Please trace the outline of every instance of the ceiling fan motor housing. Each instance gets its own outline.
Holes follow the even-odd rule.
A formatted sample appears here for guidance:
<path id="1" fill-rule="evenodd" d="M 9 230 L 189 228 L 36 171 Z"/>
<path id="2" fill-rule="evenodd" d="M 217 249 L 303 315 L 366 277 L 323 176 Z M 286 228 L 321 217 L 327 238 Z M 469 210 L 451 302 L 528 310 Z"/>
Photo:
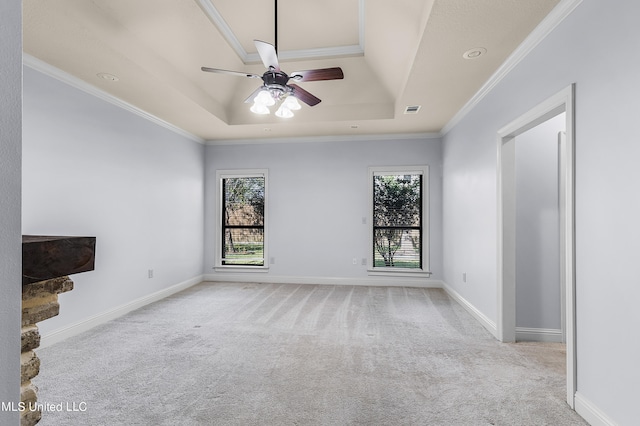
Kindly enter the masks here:
<path id="1" fill-rule="evenodd" d="M 262 78 L 264 82 L 264 86 L 266 87 L 275 99 L 278 99 L 292 91 L 288 90 L 287 83 L 289 80 L 289 76 L 285 73 L 281 71 L 270 70 L 264 73 Z"/>
<path id="2" fill-rule="evenodd" d="M 266 86 L 272 85 L 276 85 L 285 86 L 290 78 L 285 72 L 271 70 L 264 73 L 262 78 Z"/>

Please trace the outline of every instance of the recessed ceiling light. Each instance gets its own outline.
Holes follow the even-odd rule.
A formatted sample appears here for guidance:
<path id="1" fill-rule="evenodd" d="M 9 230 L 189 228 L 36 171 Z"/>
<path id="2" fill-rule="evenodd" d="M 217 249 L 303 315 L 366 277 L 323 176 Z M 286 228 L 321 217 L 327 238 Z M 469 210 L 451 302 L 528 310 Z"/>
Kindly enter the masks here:
<path id="1" fill-rule="evenodd" d="M 105 73 L 98 73 L 97 75 L 98 77 L 108 81 L 115 82 L 119 81 L 119 78 L 116 76 L 111 74 Z"/>
<path id="2" fill-rule="evenodd" d="M 463 53 L 463 58 L 468 59 L 474 59 L 479 57 L 487 52 L 486 48 L 481 47 L 478 47 L 471 49 Z"/>

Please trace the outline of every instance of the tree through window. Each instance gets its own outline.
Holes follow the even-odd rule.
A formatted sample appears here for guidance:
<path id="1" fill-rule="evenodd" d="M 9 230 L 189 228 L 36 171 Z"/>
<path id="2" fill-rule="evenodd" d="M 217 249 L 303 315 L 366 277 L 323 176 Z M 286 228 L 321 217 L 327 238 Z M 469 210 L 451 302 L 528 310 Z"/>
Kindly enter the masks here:
<path id="1" fill-rule="evenodd" d="M 372 172 L 373 198 L 372 218 L 373 246 L 373 268 L 412 269 L 416 270 L 427 269 L 424 263 L 423 248 L 425 244 L 424 222 L 423 218 L 425 202 L 424 198 L 426 174 L 423 170 L 401 170 L 389 171 L 380 170 Z"/>
<path id="2" fill-rule="evenodd" d="M 260 176 L 222 176 L 221 180 L 222 194 L 222 230 L 221 234 L 222 242 L 222 252 L 221 265 L 250 266 L 265 266 L 264 260 L 265 200 L 265 176 Z"/>

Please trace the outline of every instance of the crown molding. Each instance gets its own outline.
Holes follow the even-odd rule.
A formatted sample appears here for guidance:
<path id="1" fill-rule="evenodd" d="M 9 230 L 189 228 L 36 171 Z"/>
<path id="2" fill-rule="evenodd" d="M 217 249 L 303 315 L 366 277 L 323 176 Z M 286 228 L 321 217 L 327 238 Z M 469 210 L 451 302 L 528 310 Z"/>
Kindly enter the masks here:
<path id="1" fill-rule="evenodd" d="M 23 64 L 33 69 L 73 87 L 148 120 L 186 138 L 201 144 L 210 145 L 241 145 L 287 143 L 334 142 L 365 141 L 422 139 L 439 139 L 443 135 L 438 133 L 379 134 L 322 136 L 248 139 L 237 139 L 205 140 L 163 120 L 139 108 L 53 66 L 28 54 L 23 53 Z"/>
<path id="2" fill-rule="evenodd" d="M 468 114 L 474 109 L 476 105 L 496 87 L 523 59 L 527 57 L 536 46 L 542 41 L 562 22 L 581 4 L 583 0 L 562 0 L 558 4 L 541 22 L 505 61 L 479 90 L 458 112 L 444 127 L 441 132 L 444 136 Z"/>
<path id="3" fill-rule="evenodd" d="M 295 143 L 320 143 L 343 142 L 366 141 L 387 141 L 410 140 L 422 140 L 439 139 L 443 136 L 439 133 L 407 133 L 405 134 L 377 134 L 355 135 L 310 136 L 306 137 L 261 138 L 257 139 L 232 139 L 206 140 L 205 145 L 215 146 L 224 145 L 245 145 L 268 144 Z"/>
<path id="4" fill-rule="evenodd" d="M 65 72 L 47 63 L 28 54 L 23 53 L 23 65 L 27 66 L 46 75 L 56 79 L 73 87 L 130 112 L 148 120 L 173 132 L 193 141 L 204 144 L 205 140 L 149 113 L 84 81 Z"/>
<path id="5" fill-rule="evenodd" d="M 358 14 L 359 28 L 359 43 L 355 45 L 310 49 L 283 51 L 278 51 L 278 58 L 283 61 L 304 60 L 333 57 L 360 56 L 364 56 L 365 20 L 365 0 L 358 0 L 359 8 Z M 196 0 L 210 20 L 217 28 L 225 39 L 233 49 L 244 64 L 261 63 L 261 59 L 257 53 L 250 53 L 246 52 L 230 27 L 213 4 L 211 0 Z"/>
<path id="6" fill-rule="evenodd" d="M 348 46 L 308 49 L 284 51 L 278 52 L 278 59 L 284 61 L 305 60 L 335 57 L 358 56 L 364 55 L 363 49 L 358 45 Z M 243 60 L 245 64 L 254 63 L 261 63 L 262 61 L 257 53 L 246 54 L 246 58 Z"/>
<path id="7" fill-rule="evenodd" d="M 216 27 L 245 64 L 248 64 L 247 59 L 248 55 L 235 35 L 220 13 L 215 7 L 210 0 L 197 0 L 202 9 L 210 20 Z"/>

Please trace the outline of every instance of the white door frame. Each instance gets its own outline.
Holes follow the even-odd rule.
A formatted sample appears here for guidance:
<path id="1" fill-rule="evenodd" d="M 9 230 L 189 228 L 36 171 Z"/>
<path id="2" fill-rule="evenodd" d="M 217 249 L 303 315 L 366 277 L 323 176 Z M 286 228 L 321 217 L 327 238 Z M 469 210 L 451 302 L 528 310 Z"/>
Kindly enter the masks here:
<path id="1" fill-rule="evenodd" d="M 515 206 L 515 138 L 525 132 L 562 112 L 566 112 L 566 140 L 560 158 L 565 174 L 561 176 L 560 201 L 560 241 L 561 283 L 565 291 L 564 321 L 566 334 L 567 402 L 571 408 L 575 407 L 574 398 L 576 389 L 575 276 L 574 179 L 574 85 L 570 85 L 562 91 L 551 97 L 498 131 L 497 152 L 497 183 L 498 221 L 497 256 L 498 262 L 497 279 L 498 295 L 497 330 L 498 338 L 503 342 L 514 342 L 516 334 L 515 297 L 515 252 L 516 233 Z"/>

